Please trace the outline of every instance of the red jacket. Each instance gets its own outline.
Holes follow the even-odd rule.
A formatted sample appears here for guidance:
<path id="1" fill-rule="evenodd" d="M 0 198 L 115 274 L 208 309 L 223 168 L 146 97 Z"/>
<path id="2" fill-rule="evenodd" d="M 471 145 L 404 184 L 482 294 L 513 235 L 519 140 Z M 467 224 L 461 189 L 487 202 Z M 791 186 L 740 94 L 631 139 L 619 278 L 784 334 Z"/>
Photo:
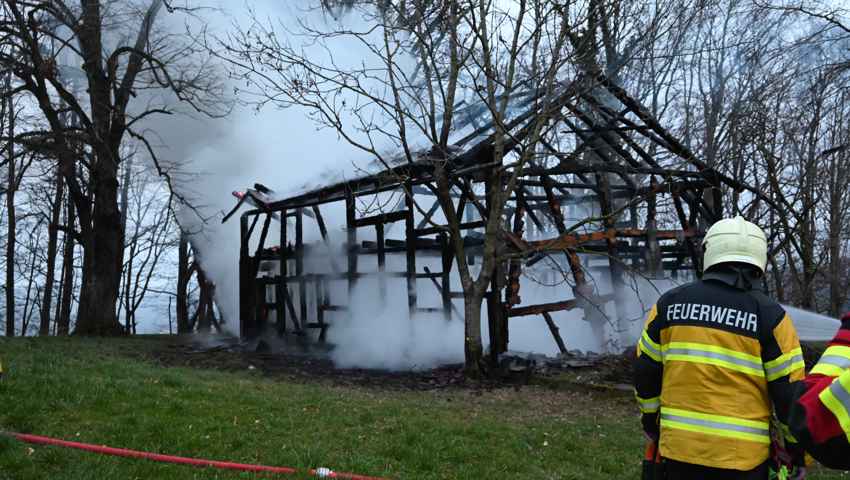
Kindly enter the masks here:
<path id="1" fill-rule="evenodd" d="M 797 399 L 792 407 L 789 423 L 791 432 L 805 449 L 818 461 L 829 468 L 850 469 L 850 312 L 842 318 L 842 325 L 816 365 L 801 384 Z"/>

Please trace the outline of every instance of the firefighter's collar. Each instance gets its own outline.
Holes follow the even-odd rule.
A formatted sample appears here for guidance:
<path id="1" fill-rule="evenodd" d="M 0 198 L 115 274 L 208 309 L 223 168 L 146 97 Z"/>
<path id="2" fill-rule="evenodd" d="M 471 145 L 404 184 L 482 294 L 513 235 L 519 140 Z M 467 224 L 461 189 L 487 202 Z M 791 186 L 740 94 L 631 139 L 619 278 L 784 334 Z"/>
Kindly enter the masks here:
<path id="1" fill-rule="evenodd" d="M 748 291 L 755 289 L 760 289 L 762 285 L 762 278 L 750 269 L 732 266 L 721 268 L 715 268 L 703 274 L 702 281 L 717 281 L 741 290 Z"/>

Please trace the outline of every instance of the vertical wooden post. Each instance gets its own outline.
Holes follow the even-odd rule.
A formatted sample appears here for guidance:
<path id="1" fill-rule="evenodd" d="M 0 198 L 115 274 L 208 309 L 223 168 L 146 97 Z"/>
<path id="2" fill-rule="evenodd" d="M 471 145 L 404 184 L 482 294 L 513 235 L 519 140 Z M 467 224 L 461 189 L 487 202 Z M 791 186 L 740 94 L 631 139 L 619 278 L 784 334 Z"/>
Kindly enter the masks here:
<path id="1" fill-rule="evenodd" d="M 287 286 L 284 279 L 287 275 L 287 256 L 286 252 L 287 234 L 287 214 L 286 210 L 279 211 L 280 219 L 279 246 L 279 272 L 276 284 L 275 296 L 277 308 L 277 327 L 279 335 L 285 334 L 286 328 L 286 306 L 284 296 L 284 290 Z"/>
<path id="2" fill-rule="evenodd" d="M 378 278 L 379 290 L 379 294 L 383 304 L 385 304 L 386 298 L 386 279 L 384 275 L 386 259 L 385 248 L 385 230 L 383 222 L 380 222 L 375 225 L 377 246 Z"/>
<path id="3" fill-rule="evenodd" d="M 414 205 L 412 184 L 409 181 L 404 184 L 405 194 L 405 205 L 407 209 L 407 214 L 405 221 L 406 269 L 406 274 L 408 294 L 408 301 L 409 313 L 411 318 L 415 312 L 417 302 L 416 279 L 416 239 L 414 221 Z"/>
<path id="4" fill-rule="evenodd" d="M 327 289 L 327 284 L 325 278 L 320 278 L 318 285 L 318 289 L 320 301 L 317 300 L 318 309 L 317 310 L 317 322 L 320 327 L 319 342 L 325 342 L 326 336 L 326 331 L 327 327 L 325 321 L 325 315 L 326 307 L 329 303 L 329 295 Z"/>
<path id="5" fill-rule="evenodd" d="M 441 232 L 438 237 L 441 251 L 442 262 L 441 285 L 441 295 L 444 319 L 451 320 L 452 311 L 451 288 L 451 280 L 450 275 L 453 262 L 453 256 L 447 234 Z"/>
<path id="6" fill-rule="evenodd" d="M 353 291 L 355 286 L 358 263 L 357 250 L 356 213 L 355 197 L 350 190 L 346 192 L 345 202 L 346 214 L 347 242 L 346 250 L 347 252 L 348 265 L 347 272 L 349 300 L 349 305 L 351 305 Z"/>
<path id="7" fill-rule="evenodd" d="M 323 340 L 324 322 L 323 308 L 324 306 L 324 293 L 322 287 L 322 275 L 316 275 L 313 280 L 313 284 L 315 295 L 315 306 L 316 322 L 320 327 L 320 339 Z"/>
<path id="8" fill-rule="evenodd" d="M 263 333 L 268 325 L 269 310 L 267 306 L 268 302 L 268 290 L 267 283 L 256 281 L 259 272 L 259 268 L 263 260 L 263 253 L 265 249 L 265 244 L 268 234 L 272 218 L 271 213 L 267 213 L 263 225 L 260 237 L 255 254 L 250 274 L 255 288 L 255 312 L 255 316 L 256 334 Z"/>
<path id="9" fill-rule="evenodd" d="M 255 333 L 254 280 L 249 273 L 253 270 L 253 263 L 249 253 L 249 243 L 250 239 L 247 214 L 240 217 L 240 248 L 239 271 L 239 294 L 240 316 L 240 336 L 243 338 L 251 338 Z"/>
<path id="10" fill-rule="evenodd" d="M 615 313 L 617 317 L 616 324 L 621 335 L 624 331 L 627 319 L 625 317 L 627 310 L 623 297 L 623 267 L 617 251 L 617 241 L 615 236 L 607 235 L 606 240 L 610 276 L 614 295 Z M 611 197 L 610 182 L 607 173 L 597 173 L 596 176 L 598 189 L 600 208 L 603 218 L 604 228 L 609 232 L 615 230 L 616 224 Z"/>
<path id="11" fill-rule="evenodd" d="M 296 276 L 298 277 L 299 299 L 299 310 L 300 324 L 304 327 L 307 323 L 307 300 L 306 291 L 307 283 L 304 279 L 304 254 L 303 231 L 303 208 L 296 208 L 295 236 L 295 262 Z"/>
<path id="12" fill-rule="evenodd" d="M 694 271 L 697 277 L 702 277 L 702 258 L 701 249 L 698 243 L 693 241 L 693 236 L 686 236 L 685 241 L 693 263 Z M 674 204 L 682 229 L 686 231 L 691 230 L 691 226 L 688 221 L 682 203 L 681 198 L 678 193 L 674 191 L 672 194 L 673 196 Z"/>
<path id="13" fill-rule="evenodd" d="M 657 181 L 654 175 L 650 179 L 650 193 L 647 199 L 647 219 L 646 223 L 647 241 L 647 254 L 648 271 L 653 278 L 657 277 L 661 271 L 661 261 L 660 248 L 657 236 L 657 196 L 655 191 L 657 187 Z"/>
<path id="14" fill-rule="evenodd" d="M 522 270 L 522 263 L 521 259 L 510 260 L 508 272 L 508 282 L 505 294 L 505 303 L 511 306 L 516 305 L 521 303 L 520 290 L 520 278 Z M 524 232 L 525 203 L 522 189 L 518 189 L 516 194 L 517 196 L 516 208 L 514 214 L 513 234 L 522 240 Z"/>
<path id="15" fill-rule="evenodd" d="M 574 249 L 566 249 L 565 252 L 575 283 L 574 292 L 576 298 L 586 297 L 592 294 L 592 288 L 587 283 L 586 277 L 579 257 Z M 554 196 L 552 181 L 548 176 L 541 176 L 541 180 L 551 214 L 555 222 L 556 229 L 561 236 L 567 231 L 563 214 L 560 204 Z"/>

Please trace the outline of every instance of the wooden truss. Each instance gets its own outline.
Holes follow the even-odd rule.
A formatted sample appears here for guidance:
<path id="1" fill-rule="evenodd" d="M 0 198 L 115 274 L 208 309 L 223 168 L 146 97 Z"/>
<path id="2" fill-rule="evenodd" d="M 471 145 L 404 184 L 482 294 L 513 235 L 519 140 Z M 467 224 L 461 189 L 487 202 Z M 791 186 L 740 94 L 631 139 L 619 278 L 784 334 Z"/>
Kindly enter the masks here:
<path id="1" fill-rule="evenodd" d="M 663 127 L 633 97 L 601 75 L 589 89 L 586 77 L 566 86 L 555 102 L 561 113 L 550 128 L 558 128 L 558 145 L 546 143 L 542 158 L 524 167 L 505 211 L 502 251 L 508 252 L 487 294 L 492 354 L 507 350 L 509 318 L 541 314 L 561 349 L 566 348 L 550 313 L 612 302 L 619 317 L 623 315 L 617 294 L 624 286 L 623 273 L 631 268 L 654 275 L 689 270 L 701 271 L 701 238 L 705 229 L 722 216 L 722 185 L 738 190 L 747 188 L 709 168 Z M 328 327 L 327 312 L 345 311 L 350 300 L 330 298 L 328 282 L 347 281 L 349 294 L 359 279 L 376 275 L 381 283 L 395 279 L 407 281 L 409 313 L 435 312 L 452 317 L 452 300 L 464 296 L 451 281 L 454 258 L 445 225 L 435 224 L 439 205 L 433 193 L 436 161 L 450 170 L 461 230 L 468 233 L 485 226 L 488 213 L 487 197 L 481 194 L 486 171 L 494 166 L 492 160 L 493 125 L 484 125 L 454 143 L 458 150 L 448 158 L 425 152 L 414 161 L 394 165 L 375 174 L 327 186 L 281 200 L 265 202 L 241 215 L 241 244 L 239 268 L 241 336 L 251 338 L 274 328 L 279 334 L 318 330 L 318 338 L 323 341 Z M 332 273 L 305 272 L 305 254 L 316 245 L 304 244 L 305 215 L 318 229 L 324 242 L 329 240 L 321 206 L 344 201 L 346 216 L 346 266 L 337 265 Z M 521 303 L 520 280 L 523 270 L 552 254 L 564 260 L 571 286 L 569 299 L 527 306 Z M 360 217 L 354 200 L 393 191 L 404 192 L 404 203 L 396 210 Z M 598 254 L 607 259 L 607 269 L 613 289 L 610 293 L 593 292 L 580 254 Z M 531 106 L 506 125 L 513 134 L 506 149 L 520 148 L 537 112 Z M 592 204 L 599 217 L 578 230 L 564 218 L 564 207 Z M 441 305 L 434 307 L 419 305 L 416 286 L 419 279 L 432 283 L 440 293 Z M 404 252 L 407 266 L 401 272 L 387 272 L 386 257 Z M 474 261 L 483 239 L 470 233 L 464 237 L 469 262 Z M 386 224 L 404 222 L 403 240 L 385 238 Z M 377 272 L 358 270 L 358 259 L 364 255 L 377 256 Z M 439 256 L 440 272 L 417 264 L 417 255 Z M 277 275 L 257 276 L 261 261 L 278 262 Z M 376 241 L 358 241 L 358 230 L 374 228 Z M 258 245 L 253 252 L 248 248 L 262 216 Z M 270 234 L 278 235 L 278 247 L 267 248 Z M 287 238 L 287 221 L 294 221 L 294 238 Z M 309 313 L 306 296 L 309 289 L 315 305 Z M 265 290 L 274 287 L 274 301 L 266 301 Z M 267 320 L 269 311 L 276 311 L 274 326 Z M 527 235 L 526 225 L 534 227 L 535 239 Z M 271 232 L 274 218 L 281 219 L 275 224 L 279 231 Z"/>

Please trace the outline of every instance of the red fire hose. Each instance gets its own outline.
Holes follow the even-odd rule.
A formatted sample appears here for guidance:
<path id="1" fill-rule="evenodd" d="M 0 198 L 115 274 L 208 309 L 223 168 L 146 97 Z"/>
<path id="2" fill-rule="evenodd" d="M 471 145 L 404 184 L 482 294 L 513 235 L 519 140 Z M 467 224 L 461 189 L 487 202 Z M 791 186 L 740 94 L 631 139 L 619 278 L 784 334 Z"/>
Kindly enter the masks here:
<path id="1" fill-rule="evenodd" d="M 42 436 L 9 432 L 0 432 L 0 434 L 14 438 L 22 442 L 33 444 L 56 446 L 81 450 L 107 455 L 131 458 L 140 458 L 158 462 L 243 471 L 283 474 L 297 474 L 298 470 L 286 467 L 277 467 L 208 460 L 151 453 L 147 452 L 109 447 L 61 440 Z M 307 473 L 322 478 L 334 478 L 350 480 L 389 480 L 379 477 L 373 477 L 341 472 L 334 472 L 326 468 L 310 469 Z"/>

